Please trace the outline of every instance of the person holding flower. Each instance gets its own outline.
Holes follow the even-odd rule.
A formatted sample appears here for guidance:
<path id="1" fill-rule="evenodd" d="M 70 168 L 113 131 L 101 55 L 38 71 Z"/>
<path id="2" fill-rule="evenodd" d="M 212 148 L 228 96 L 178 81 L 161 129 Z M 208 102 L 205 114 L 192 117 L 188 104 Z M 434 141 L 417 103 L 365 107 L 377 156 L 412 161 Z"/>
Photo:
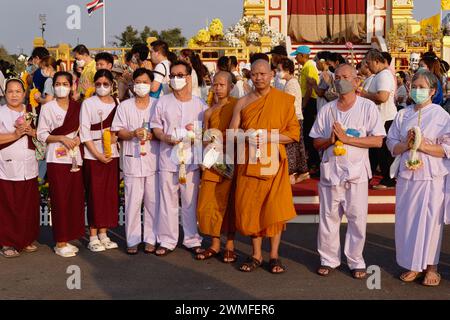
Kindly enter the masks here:
<path id="1" fill-rule="evenodd" d="M 317 271 L 320 276 L 327 276 L 341 264 L 341 251 L 339 229 L 344 211 L 348 221 L 348 225 L 344 250 L 348 265 L 352 272 L 352 276 L 357 279 L 364 279 L 366 275 L 366 266 L 363 256 L 363 250 L 365 242 L 368 207 L 368 181 L 371 176 L 368 148 L 381 148 L 383 139 L 386 134 L 380 114 L 375 104 L 370 100 L 357 96 L 356 91 L 359 85 L 356 69 L 348 64 L 340 64 L 335 71 L 335 87 L 340 98 L 327 104 L 321 109 L 310 133 L 310 137 L 314 139 L 315 148 L 324 152 L 320 169 L 319 197 L 320 201 L 320 220 L 318 234 L 318 251 L 320 255 L 321 264 Z"/>
<path id="2" fill-rule="evenodd" d="M 18 79 L 10 79 L 5 84 L 5 92 L 6 104 L 0 107 L 0 248 L 0 254 L 7 258 L 20 256 L 20 251 L 33 252 L 38 249 L 33 243 L 39 236 L 40 198 L 37 179 L 38 173 L 38 164 L 35 154 L 35 147 L 32 140 L 36 135 L 36 131 L 33 127 L 33 115 L 24 104 L 26 93 L 24 83 Z"/>
<path id="3" fill-rule="evenodd" d="M 113 76 L 110 70 L 100 69 L 94 76 L 96 95 L 84 100 L 81 108 L 80 119 L 80 138 L 85 147 L 83 167 L 87 199 L 87 213 L 90 230 L 90 239 L 88 247 L 92 252 L 98 252 L 118 248 L 117 243 L 113 242 L 107 235 L 107 229 L 117 227 L 118 223 L 119 199 L 119 155 L 116 134 L 110 131 L 111 126 L 115 115 L 118 102 L 112 95 Z"/>
<path id="4" fill-rule="evenodd" d="M 388 133 L 387 145 L 393 156 L 399 157 L 399 167 L 397 172 L 395 238 L 397 263 L 408 271 L 401 274 L 400 279 L 405 282 L 412 282 L 424 276 L 422 284 L 426 286 L 435 286 L 439 285 L 441 277 L 437 270 L 441 246 L 445 208 L 445 179 L 449 172 L 448 159 L 450 155 L 450 116 L 442 107 L 431 102 L 436 92 L 439 80 L 430 71 L 420 70 L 413 77 L 410 95 L 415 103 L 401 110 L 395 119 Z"/>
<path id="5" fill-rule="evenodd" d="M 44 105 L 40 114 L 37 132 L 37 136 L 40 141 L 47 143 L 46 157 L 47 167 L 47 174 L 50 190 L 53 236 L 56 243 L 54 250 L 57 255 L 67 258 L 75 256 L 79 249 L 68 242 L 83 237 L 85 230 L 85 212 L 84 189 L 82 171 L 77 167 L 82 165 L 82 159 L 79 148 L 80 140 L 78 136 L 81 104 L 71 99 L 71 93 L 73 85 L 73 79 L 71 74 L 66 72 L 58 72 L 54 75 L 53 88 L 56 99 Z"/>
<path id="6" fill-rule="evenodd" d="M 183 245 L 195 254 L 201 253 L 202 237 L 198 234 L 196 217 L 198 190 L 200 183 L 200 170 L 195 160 L 202 156 L 194 152 L 199 150 L 191 146 L 197 128 L 201 128 L 204 112 L 209 108 L 200 98 L 192 95 L 191 85 L 192 79 L 191 75 L 192 69 L 188 63 L 181 61 L 176 61 L 170 67 L 170 83 L 173 93 L 161 97 L 156 104 L 155 112 L 152 116 L 150 125 L 156 138 L 160 141 L 159 170 L 159 180 L 160 202 L 158 225 L 157 230 L 159 246 L 155 255 L 164 256 L 173 251 L 177 247 L 179 232 L 179 213 L 180 211 L 184 234 Z M 181 196 L 181 210 L 178 209 Z"/>
<path id="7" fill-rule="evenodd" d="M 136 96 L 121 103 L 118 107 L 112 125 L 112 130 L 118 133 L 119 138 L 123 141 L 122 148 L 122 156 L 125 190 L 125 227 L 127 243 L 127 253 L 131 255 L 137 254 L 139 245 L 143 242 L 145 243 L 144 253 L 154 253 L 156 249 L 156 225 L 159 207 L 158 169 L 159 142 L 153 136 L 149 128 L 150 117 L 154 114 L 155 110 L 156 99 L 150 97 L 151 84 L 154 78 L 153 73 L 145 68 L 139 68 L 133 73 L 134 85 L 133 90 Z M 141 213 L 142 203 L 144 203 L 143 229 L 141 223 Z"/>
<path id="8" fill-rule="evenodd" d="M 234 249 L 235 221 L 234 198 L 235 182 L 234 171 L 231 179 L 224 176 L 212 168 L 204 168 L 200 188 L 197 206 L 197 217 L 199 224 L 199 228 L 202 233 L 211 237 L 212 242 L 210 247 L 195 257 L 198 260 L 205 260 L 218 255 L 221 248 L 221 241 L 220 237 L 222 233 L 227 237 L 222 257 L 222 261 L 226 263 L 231 263 L 237 261 L 237 256 Z M 212 107 L 205 111 L 203 127 L 205 131 L 204 141 L 207 146 L 205 152 L 205 158 L 208 150 L 213 148 L 224 156 L 222 160 L 226 163 L 225 151 L 226 139 L 226 131 L 229 127 L 237 99 L 232 97 L 230 94 L 232 87 L 232 74 L 223 70 L 215 74 L 213 81 L 213 89 L 216 102 Z M 228 156 L 234 159 L 234 152 Z"/>

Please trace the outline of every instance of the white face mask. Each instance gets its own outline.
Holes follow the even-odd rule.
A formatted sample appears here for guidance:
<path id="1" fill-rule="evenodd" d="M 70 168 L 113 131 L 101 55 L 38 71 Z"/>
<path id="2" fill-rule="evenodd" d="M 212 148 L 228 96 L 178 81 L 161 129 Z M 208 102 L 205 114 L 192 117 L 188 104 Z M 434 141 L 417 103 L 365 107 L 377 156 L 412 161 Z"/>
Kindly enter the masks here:
<path id="1" fill-rule="evenodd" d="M 140 97 L 144 97 L 150 93 L 151 88 L 150 84 L 140 83 L 134 85 L 134 92 Z"/>
<path id="2" fill-rule="evenodd" d="M 83 66 L 84 68 L 85 62 L 84 60 L 83 60 L 76 60 L 76 62 L 77 66 L 82 68 Z"/>
<path id="3" fill-rule="evenodd" d="M 176 91 L 182 90 L 185 86 L 186 86 L 187 82 L 185 78 L 178 78 L 176 77 L 172 79 L 171 78 L 170 83 L 171 87 Z"/>
<path id="4" fill-rule="evenodd" d="M 53 88 L 55 89 L 54 90 L 56 97 L 61 98 L 65 98 L 70 94 L 71 90 L 71 88 L 70 87 L 62 86 L 57 86 Z"/>
<path id="5" fill-rule="evenodd" d="M 101 97 L 103 97 L 109 95 L 111 91 L 111 86 L 107 87 L 104 87 L 103 85 L 101 86 L 96 88 L 96 94 Z"/>

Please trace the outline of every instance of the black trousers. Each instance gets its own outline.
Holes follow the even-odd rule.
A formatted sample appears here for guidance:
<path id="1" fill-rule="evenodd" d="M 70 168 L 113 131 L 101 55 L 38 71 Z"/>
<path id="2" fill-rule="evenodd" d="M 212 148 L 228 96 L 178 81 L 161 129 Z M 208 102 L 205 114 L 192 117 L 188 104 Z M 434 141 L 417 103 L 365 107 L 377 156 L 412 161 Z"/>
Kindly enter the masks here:
<path id="1" fill-rule="evenodd" d="M 320 164 L 320 159 L 319 155 L 317 151 L 313 145 L 313 139 L 308 136 L 313 126 L 317 116 L 317 99 L 310 98 L 306 106 L 303 110 L 303 114 L 304 118 L 303 122 L 304 128 L 304 137 L 305 147 L 308 154 L 308 168 L 314 167 L 318 168 Z"/>
<path id="2" fill-rule="evenodd" d="M 394 179 L 390 179 L 390 167 L 394 159 L 391 154 L 387 147 L 386 142 L 386 138 L 384 138 L 383 143 L 381 148 L 373 148 L 369 149 L 369 154 L 371 167 L 373 174 L 379 166 L 382 178 L 379 184 L 395 184 Z M 393 121 L 386 121 L 384 125 L 387 134 Z"/>

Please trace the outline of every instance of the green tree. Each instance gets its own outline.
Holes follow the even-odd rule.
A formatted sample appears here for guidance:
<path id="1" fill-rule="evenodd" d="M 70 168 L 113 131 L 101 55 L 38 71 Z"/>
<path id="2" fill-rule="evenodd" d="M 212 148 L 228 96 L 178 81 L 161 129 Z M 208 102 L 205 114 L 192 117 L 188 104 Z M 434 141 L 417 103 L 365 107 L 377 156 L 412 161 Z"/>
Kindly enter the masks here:
<path id="1" fill-rule="evenodd" d="M 147 38 L 151 37 L 155 37 L 158 38 L 159 36 L 158 32 L 155 30 L 150 29 L 148 26 L 145 26 L 143 30 L 140 34 L 140 41 L 144 43 L 145 43 L 147 42 Z"/>
<path id="2" fill-rule="evenodd" d="M 140 42 L 140 38 L 138 36 L 139 31 L 135 29 L 130 25 L 128 26 L 127 26 L 124 32 L 122 32 L 120 36 L 115 36 L 115 38 L 119 41 L 114 43 L 116 46 L 125 47 L 131 47 L 135 44 Z"/>
<path id="3" fill-rule="evenodd" d="M 148 37 L 155 37 L 162 40 L 166 41 L 170 47 L 181 47 L 185 46 L 186 42 L 186 38 L 182 34 L 181 28 L 175 28 L 163 30 L 158 33 L 158 31 L 154 30 L 147 26 L 140 32 L 136 29 L 129 25 L 119 36 L 115 36 L 116 42 L 114 42 L 114 46 L 125 47 L 131 47 L 137 43 L 146 43 Z"/>
<path id="4" fill-rule="evenodd" d="M 160 33 L 160 39 L 165 41 L 168 43 L 169 47 L 181 47 L 185 46 L 186 40 L 185 36 L 183 38 L 182 32 L 180 28 L 171 28 L 173 29 L 162 30 Z"/>

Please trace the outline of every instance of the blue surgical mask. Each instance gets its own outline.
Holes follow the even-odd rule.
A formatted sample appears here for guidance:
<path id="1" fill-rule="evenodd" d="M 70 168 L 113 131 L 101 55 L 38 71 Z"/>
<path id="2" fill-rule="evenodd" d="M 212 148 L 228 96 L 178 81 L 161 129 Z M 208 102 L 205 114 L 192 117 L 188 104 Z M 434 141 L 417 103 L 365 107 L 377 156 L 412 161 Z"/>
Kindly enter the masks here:
<path id="1" fill-rule="evenodd" d="M 422 104 L 428 100 L 429 100 L 430 96 L 430 89 L 426 88 L 420 88 L 418 89 L 414 88 L 413 90 L 412 88 L 410 95 L 413 100 L 416 104 Z"/>

